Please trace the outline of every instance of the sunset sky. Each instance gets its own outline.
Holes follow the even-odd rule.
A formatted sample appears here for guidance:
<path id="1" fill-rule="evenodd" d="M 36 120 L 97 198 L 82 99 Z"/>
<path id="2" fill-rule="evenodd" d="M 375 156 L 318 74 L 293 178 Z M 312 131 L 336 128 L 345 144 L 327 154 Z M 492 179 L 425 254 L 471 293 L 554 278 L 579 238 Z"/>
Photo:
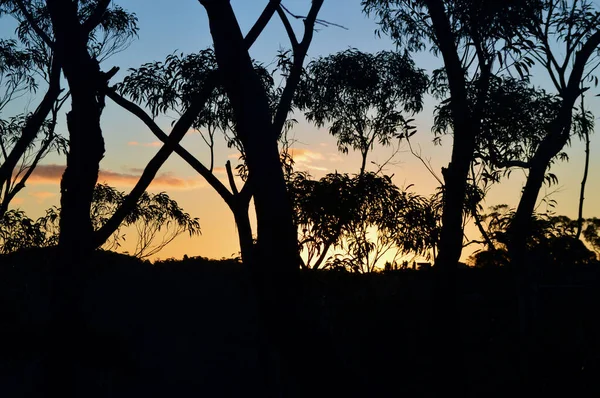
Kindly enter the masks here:
<path id="1" fill-rule="evenodd" d="M 119 82 L 126 74 L 128 68 L 137 67 L 144 63 L 161 60 L 171 53 L 191 53 L 212 46 L 205 10 L 196 0 L 120 0 L 115 2 L 139 17 L 139 37 L 124 52 L 114 55 L 101 65 L 105 71 L 116 65 L 122 69 L 111 82 Z M 221 199 L 195 171 L 174 154 L 165 165 L 151 187 L 152 192 L 165 191 L 193 216 L 200 218 L 202 236 L 192 238 L 182 236 L 160 253 L 157 258 L 192 256 L 199 255 L 214 258 L 228 257 L 239 251 L 233 217 Z M 142 123 L 108 99 L 102 120 L 106 149 L 99 181 L 107 183 L 127 192 L 135 183 L 141 171 L 160 146 L 156 139 Z M 309 59 L 354 47 L 363 51 L 373 52 L 395 48 L 389 39 L 375 36 L 376 22 L 361 13 L 360 0 L 326 0 L 319 18 L 344 26 L 348 30 L 332 26 L 319 28 L 309 51 Z M 295 139 L 293 154 L 297 170 L 307 170 L 315 179 L 334 171 L 356 173 L 360 166 L 359 155 L 352 153 L 345 155 L 338 153 L 335 139 L 329 135 L 326 128 L 318 129 L 302 120 L 301 115 L 294 115 L 300 122 L 289 135 Z M 41 216 L 46 208 L 59 203 L 58 183 L 66 160 L 58 156 L 48 156 L 29 181 L 27 188 L 14 200 L 13 207 L 21 207 L 33 218 Z M 577 141 L 567 151 L 571 161 L 553 167 L 560 184 L 546 189 L 546 193 L 558 189 L 551 198 L 558 201 L 557 213 L 576 218 L 579 189 L 583 168 L 583 145 Z M 401 187 L 413 184 L 411 189 L 421 194 L 431 194 L 437 185 L 436 181 L 402 143 L 400 151 L 386 170 L 386 174 L 393 174 L 395 183 Z M 444 137 L 441 146 L 433 146 L 431 129 L 434 100 L 428 96 L 423 112 L 415 116 L 418 131 L 413 140 L 413 145 L 420 146 L 423 156 L 430 159 L 436 172 L 448 164 L 451 147 L 451 137 Z M 290 47 L 279 19 L 274 18 L 251 50 L 251 56 L 273 69 L 277 49 Z M 585 217 L 600 216 L 600 184 L 599 165 L 600 141 L 592 134 L 592 158 L 586 198 Z M 486 201 L 487 206 L 504 203 L 516 206 L 524 175 L 516 170 L 510 178 L 494 188 Z M 251 27 L 268 0 L 231 0 L 244 33 Z M 190 132 L 183 142 L 184 146 L 202 161 L 208 160 L 208 151 L 197 132 Z M 225 162 L 230 159 L 235 165 L 238 155 L 221 141 L 216 152 L 216 172 L 223 180 Z M 417 66 L 429 71 L 439 66 L 439 60 L 426 52 L 414 55 Z M 3 117 L 37 107 L 39 97 L 6 107 Z M 310 0 L 284 0 L 284 4 L 295 14 L 306 14 L 310 5 Z M 377 147 L 369 160 L 382 163 L 391 155 L 393 149 Z M 0 23 L 0 36 L 5 37 L 14 33 L 14 26 L 4 17 Z M 590 110 L 598 109 L 597 89 L 591 89 L 586 97 Z M 551 89 L 543 73 L 536 73 L 534 83 Z M 164 117 L 157 119 L 158 124 L 168 133 L 172 119 Z M 302 23 L 294 22 L 299 36 L 303 33 Z M 67 135 L 63 114 L 60 126 L 61 132 Z M 476 231 L 468 229 L 469 237 L 478 238 Z"/>

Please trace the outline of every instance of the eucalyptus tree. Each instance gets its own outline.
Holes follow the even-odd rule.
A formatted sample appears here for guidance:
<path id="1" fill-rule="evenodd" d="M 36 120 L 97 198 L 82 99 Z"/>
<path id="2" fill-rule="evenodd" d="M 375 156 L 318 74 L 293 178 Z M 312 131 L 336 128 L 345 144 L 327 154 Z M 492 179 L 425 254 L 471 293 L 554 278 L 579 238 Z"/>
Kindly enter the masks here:
<path id="1" fill-rule="evenodd" d="M 120 95 L 117 90 L 107 89 L 107 95 L 140 118 L 165 145 L 148 164 L 139 182 L 126 199 L 123 206 L 115 214 L 114 222 L 109 221 L 110 228 L 98 232 L 95 244 L 101 244 L 120 222 L 171 153 L 176 152 L 199 172 L 235 210 L 233 215 L 247 213 L 236 220 L 240 228 L 240 219 L 245 225 L 239 235 L 244 261 L 250 266 L 257 291 L 263 320 L 275 347 L 281 351 L 289 366 L 294 366 L 294 361 L 303 355 L 294 344 L 298 327 L 295 310 L 298 298 L 299 253 L 291 203 L 287 192 L 278 145 L 278 141 L 288 125 L 288 116 L 307 52 L 313 37 L 315 23 L 325 23 L 316 19 L 324 0 L 313 1 L 307 15 L 303 17 L 304 31 L 302 37 L 298 37 L 290 20 L 290 15 L 277 0 L 270 0 L 248 34 L 243 35 L 232 7 L 228 1 L 199 1 L 207 13 L 213 42 L 216 70 L 208 71 L 204 79 L 191 89 L 193 99 L 188 103 L 179 93 L 174 101 L 181 113 L 170 134 L 165 134 L 154 122 L 151 116 L 136 104 Z M 221 98 L 229 103 L 236 141 L 242 151 L 247 172 L 247 181 L 242 189 L 238 190 L 229 171 L 230 190 L 217 180 L 212 171 L 180 145 L 181 140 L 198 119 L 201 112 L 207 109 L 207 102 L 217 87 L 221 87 L 224 94 Z M 249 49 L 275 14 L 279 17 L 290 40 L 291 56 L 285 63 L 284 80 L 274 104 L 249 54 Z M 254 209 L 257 221 L 256 243 L 242 237 L 252 237 L 247 211 L 251 197 L 254 201 Z M 291 377 L 298 373 L 290 371 L 286 374 Z"/>
<path id="2" fill-rule="evenodd" d="M 89 218 L 91 198 L 96 182 L 99 162 L 104 154 L 104 145 L 100 128 L 100 116 L 104 101 L 103 96 L 99 94 L 103 85 L 117 69 L 113 69 L 108 75 L 100 71 L 99 62 L 126 47 L 137 31 L 136 17 L 117 6 L 109 7 L 109 1 L 87 1 L 69 2 L 58 0 L 44 1 L 4 0 L 2 4 L 2 11 L 15 17 L 18 22 L 17 35 L 20 41 L 33 56 L 36 73 L 48 82 L 48 90 L 37 109 L 23 123 L 22 131 L 2 167 L 0 174 L 3 179 L 12 177 L 18 162 L 32 145 L 40 130 L 47 126 L 53 134 L 57 113 L 67 97 L 60 97 L 60 71 L 64 72 L 69 88 L 69 97 L 73 104 L 67 118 L 69 133 L 67 157 L 67 168 L 61 184 L 62 224 L 61 232 L 65 246 L 71 248 L 65 252 L 90 249 L 93 231 Z M 33 167 L 27 167 L 25 177 L 33 171 Z M 51 119 L 45 122 L 50 113 Z"/>
<path id="3" fill-rule="evenodd" d="M 385 254 L 390 253 L 396 257 L 409 254 L 426 256 L 435 244 L 435 215 L 425 198 L 397 187 L 389 177 L 370 172 L 351 176 L 347 174 L 331 173 L 318 180 L 311 180 L 306 173 L 296 172 L 289 180 L 289 190 L 293 198 L 296 223 L 299 229 L 300 245 L 306 252 L 307 259 L 303 267 L 315 269 L 336 264 L 357 272 L 372 272 Z M 332 247 L 340 252 L 332 257 L 326 258 Z"/>
<path id="4" fill-rule="evenodd" d="M 444 181 L 444 208 L 439 253 L 436 264 L 452 273 L 461 255 L 463 234 L 463 203 L 466 197 L 470 168 L 476 149 L 476 137 L 480 132 L 481 122 L 480 113 L 488 88 L 490 77 L 510 65 L 524 71 L 532 62 L 526 57 L 520 57 L 518 47 L 514 45 L 513 39 L 540 5 L 537 1 L 524 2 L 516 1 L 496 2 L 472 1 L 415 0 L 362 0 L 365 12 L 376 16 L 382 32 L 389 35 L 400 47 L 412 52 L 431 48 L 435 54 L 442 58 L 444 67 L 434 72 L 433 93 L 440 98 L 445 98 L 450 105 L 453 122 L 453 146 L 449 166 L 442 169 Z M 471 81 L 477 81 L 477 92 L 475 99 L 469 98 L 468 86 Z"/>
<path id="5" fill-rule="evenodd" d="M 528 175 L 511 228 L 511 255 L 517 264 L 525 265 L 526 247 L 523 242 L 530 230 L 530 221 L 549 166 L 568 143 L 573 133 L 573 113 L 577 99 L 589 88 L 589 81 L 597 81 L 593 74 L 600 63 L 599 53 L 600 33 L 598 26 L 600 19 L 600 12 L 590 0 L 568 2 L 555 0 L 546 0 L 544 4 L 544 9 L 537 14 L 530 24 L 527 32 L 523 33 L 523 40 L 535 61 L 546 70 L 560 100 L 560 105 L 551 124 L 528 164 Z"/>
<path id="6" fill-rule="evenodd" d="M 144 193 L 134 208 L 120 226 L 101 248 L 106 250 L 123 252 L 122 246 L 126 239 L 126 234 L 123 228 L 133 228 L 136 233 L 134 250 L 124 252 L 143 259 L 157 254 L 178 236 L 186 232 L 191 236 L 200 234 L 200 227 L 199 220 L 190 216 L 173 200 L 165 192 L 155 194 Z M 39 248 L 56 246 L 59 241 L 60 230 L 59 226 L 61 209 L 55 206 L 46 210 L 45 214 L 36 220 L 31 220 L 22 210 L 8 210 L 0 219 L 0 253 L 5 254 L 28 248 Z M 125 198 L 125 194 L 107 185 L 99 184 L 95 188 L 90 217 L 95 229 L 101 228 L 113 215 L 115 208 L 119 207 Z"/>
<path id="7" fill-rule="evenodd" d="M 22 18 L 21 28 L 27 38 L 39 48 L 43 49 L 46 61 L 52 65 L 51 76 L 57 80 L 61 70 L 68 84 L 71 107 L 67 114 L 67 127 L 69 132 L 67 165 L 61 181 L 61 205 L 59 255 L 54 259 L 51 302 L 53 313 L 50 331 L 52 349 L 48 359 L 48 395 L 76 396 L 73 386 L 76 345 L 80 342 L 83 323 L 79 309 L 82 285 L 80 277 L 86 257 L 93 248 L 93 227 L 90 217 L 91 204 L 98 176 L 99 164 L 104 154 L 104 142 L 100 125 L 100 119 L 104 105 L 103 90 L 110 78 L 118 71 L 117 67 L 106 73 L 100 70 L 102 55 L 115 50 L 126 44 L 137 31 L 135 16 L 116 6 L 109 8 L 111 0 L 45 0 L 7 0 L 2 3 Z M 37 116 L 36 122 L 42 124 L 56 100 L 56 91 L 50 91 L 42 102 L 47 106 Z M 36 127 L 26 138 L 35 137 L 40 127 Z M 24 139 L 21 145 L 25 148 L 30 144 Z M 50 85 L 57 90 L 61 88 Z"/>
<path id="8" fill-rule="evenodd" d="M 381 32 L 389 35 L 399 47 L 414 52 L 429 49 L 443 61 L 443 67 L 433 72 L 432 92 L 436 97 L 449 103 L 451 109 L 453 142 L 450 163 L 442 169 L 443 183 L 443 207 L 438 256 L 435 264 L 438 271 L 435 313 L 437 334 L 435 348 L 438 357 L 436 373 L 440 385 L 452 385 L 460 395 L 465 387 L 459 375 L 461 354 L 460 349 L 454 347 L 457 337 L 454 330 L 457 317 L 456 308 L 456 268 L 462 252 L 464 231 L 464 207 L 469 185 L 469 176 L 476 149 L 477 137 L 481 131 L 481 114 L 489 88 L 490 77 L 504 72 L 509 66 L 524 73 L 532 62 L 513 40 L 528 22 L 541 5 L 541 1 L 509 1 L 495 2 L 483 1 L 409 0 L 363 0 L 364 11 L 377 17 Z M 469 82 L 477 82 L 475 99 L 469 97 Z"/>
<path id="9" fill-rule="evenodd" d="M 0 5 L 0 19 L 14 18 L 18 24 L 16 39 L 0 39 L 0 112 L 3 113 L 0 120 L 0 192 L 0 216 L 6 213 L 12 200 L 24 187 L 29 177 L 39 162 L 51 151 L 64 151 L 64 140 L 55 132 L 56 118 L 63 101 L 59 98 L 60 92 L 60 68 L 47 53 L 48 49 L 30 37 L 31 30 L 15 2 L 3 1 Z M 26 98 L 34 95 L 40 90 L 40 83 L 47 85 L 45 94 L 35 110 L 26 114 L 13 114 L 9 116 L 4 113 L 8 104 L 22 97 Z"/>
<path id="10" fill-rule="evenodd" d="M 181 118 L 188 113 L 198 93 L 206 90 L 207 95 L 203 98 L 203 106 L 195 115 L 189 126 L 199 133 L 207 146 L 207 154 L 195 156 L 180 146 L 175 149 L 209 184 L 221 197 L 233 213 L 236 223 L 242 258 L 248 263 L 250 259 L 253 241 L 249 212 L 251 193 L 245 177 L 243 187 L 237 187 L 230 162 L 225 163 L 229 186 L 222 182 L 215 173 L 215 161 L 214 155 L 217 133 L 223 134 L 228 146 L 238 150 L 242 159 L 245 159 L 245 150 L 238 137 L 234 123 L 231 105 L 222 85 L 214 82 L 218 79 L 214 50 L 206 49 L 194 54 L 172 54 L 163 62 L 152 62 L 130 70 L 129 75 L 121 82 L 107 92 L 108 97 L 143 120 L 159 139 L 166 140 L 167 135 L 153 120 L 156 116 L 174 113 Z M 278 89 L 272 76 L 263 66 L 255 63 L 255 70 L 269 95 L 272 113 L 278 98 Z M 122 214 L 126 218 L 129 211 L 127 206 L 119 206 L 109 221 L 98 230 L 98 234 L 109 234 L 121 221 Z M 154 163 L 151 161 L 142 178 L 127 199 L 134 198 L 145 189 L 146 175 Z M 148 109 L 149 113 L 140 107 L 138 103 Z"/>
<path id="11" fill-rule="evenodd" d="M 364 53 L 355 49 L 351 49 L 342 52 L 319 58 L 309 63 L 295 103 L 304 114 L 308 121 L 313 122 L 319 127 L 329 124 L 329 132 L 337 138 L 339 151 L 348 153 L 349 148 L 360 152 L 362 161 L 359 174 L 364 174 L 366 168 L 368 155 L 375 143 L 389 146 L 393 140 L 410 136 L 415 132 L 409 117 L 422 110 L 423 104 L 423 96 L 428 86 L 428 78 L 422 69 L 418 69 L 408 55 L 385 50 L 375 54 Z"/>

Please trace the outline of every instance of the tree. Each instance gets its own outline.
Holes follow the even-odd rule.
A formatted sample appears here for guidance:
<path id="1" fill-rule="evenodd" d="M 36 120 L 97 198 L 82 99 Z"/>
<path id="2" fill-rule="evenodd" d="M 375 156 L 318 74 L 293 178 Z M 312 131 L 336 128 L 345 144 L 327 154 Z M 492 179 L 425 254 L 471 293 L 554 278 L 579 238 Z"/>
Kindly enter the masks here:
<path id="1" fill-rule="evenodd" d="M 546 172 L 553 159 L 561 152 L 570 139 L 573 121 L 573 112 L 576 101 L 587 88 L 581 87 L 598 65 L 597 53 L 600 42 L 600 35 L 595 22 L 600 18 L 600 14 L 589 1 L 569 2 L 550 0 L 545 2 L 544 10 L 538 13 L 529 26 L 527 32 L 523 33 L 527 40 L 523 40 L 528 46 L 533 58 L 546 69 L 560 98 L 560 106 L 546 134 L 541 141 L 529 163 L 527 180 L 512 224 L 510 252 L 517 265 L 525 269 L 527 252 L 523 240 L 531 230 L 530 222 Z M 564 47 L 560 55 L 555 49 L 554 42 L 560 42 Z"/>
<path id="2" fill-rule="evenodd" d="M 0 111 L 4 109 L 8 103 L 23 96 L 31 94 L 39 90 L 39 77 L 48 85 L 46 93 L 37 108 L 28 114 L 19 114 L 0 120 L 0 186 L 0 216 L 5 214 L 12 200 L 25 186 L 27 180 L 38 163 L 51 151 L 64 151 L 65 141 L 55 133 L 56 117 L 63 102 L 59 97 L 60 91 L 60 67 L 48 55 L 44 46 L 30 40 L 27 22 L 17 6 L 11 2 L 0 2 L 0 16 L 11 15 L 21 23 L 18 32 L 19 42 L 13 39 L 0 41 Z M 42 137 L 39 137 L 39 131 L 43 131 Z M 51 112 L 51 119 L 47 119 Z"/>
<path id="3" fill-rule="evenodd" d="M 104 95 L 103 90 L 109 80 L 119 69 L 113 68 L 108 74 L 101 71 L 97 57 L 90 51 L 92 32 L 105 23 L 110 1 L 103 0 L 78 3 L 62 0 L 48 0 L 47 4 L 54 39 L 46 44 L 55 47 L 55 55 L 61 64 L 64 75 L 69 85 L 71 97 L 71 109 L 67 115 L 67 124 L 69 132 L 69 151 L 67 157 L 67 165 L 61 181 L 61 223 L 59 244 L 67 254 L 68 258 L 77 252 L 84 254 L 93 248 L 93 228 L 89 216 L 95 186 L 97 181 L 100 161 L 104 155 L 104 142 L 100 125 L 100 119 L 104 104 Z M 135 18 L 119 9 L 123 32 L 135 32 Z"/>
<path id="4" fill-rule="evenodd" d="M 453 335 L 456 316 L 455 305 L 456 268 L 461 255 L 463 244 L 463 212 L 467 191 L 469 175 L 476 148 L 477 137 L 481 130 L 481 113 L 488 90 L 490 77 L 501 72 L 511 65 L 514 69 L 525 70 L 532 63 L 514 43 L 513 39 L 529 20 L 540 5 L 537 1 L 508 1 L 498 2 L 480 1 L 408 0 L 362 0 L 365 12 L 376 15 L 382 32 L 388 34 L 401 47 L 411 51 L 420 51 L 430 47 L 436 55 L 441 56 L 444 66 L 433 74 L 433 94 L 449 102 L 453 123 L 453 143 L 450 163 L 442 171 L 444 181 L 442 222 L 436 267 L 438 271 L 436 291 L 436 325 L 439 335 L 435 337 L 437 354 L 441 359 L 436 366 L 440 385 L 458 384 L 460 379 L 455 370 L 461 367 L 456 360 L 461 354 L 452 348 L 458 339 Z M 470 81 L 477 81 L 476 101 L 470 100 L 468 86 Z"/>
<path id="5" fill-rule="evenodd" d="M 313 1 L 308 15 L 302 18 L 305 28 L 302 40 L 297 37 L 287 13 L 278 0 L 271 0 L 247 35 L 243 37 L 231 5 L 226 1 L 200 1 L 207 13 L 214 45 L 214 52 L 217 68 L 201 87 L 196 87 L 193 101 L 188 107 L 183 103 L 181 118 L 174 124 L 171 134 L 167 136 L 140 107 L 116 94 L 116 90 L 106 90 L 109 97 L 138 116 L 165 145 L 147 166 L 140 180 L 110 221 L 96 235 L 95 244 L 101 244 L 123 220 L 135 202 L 136 198 L 149 184 L 159 168 L 173 151 L 177 152 L 209 182 L 234 210 L 244 262 L 249 265 L 256 285 L 265 325 L 277 349 L 282 351 L 289 365 L 293 364 L 292 358 L 298 357 L 297 348 L 289 342 L 298 340 L 288 335 L 295 333 L 294 307 L 297 296 L 297 272 L 299 268 L 299 257 L 290 201 L 287 192 L 278 149 L 278 140 L 286 129 L 288 116 L 307 52 L 313 36 L 313 31 L 323 0 Z M 232 111 L 235 136 L 242 148 L 247 175 L 245 186 L 239 192 L 233 181 L 232 171 L 228 173 L 231 191 L 216 179 L 209 169 L 178 144 L 205 107 L 206 101 L 220 84 Z M 285 83 L 280 90 L 274 113 L 272 102 L 247 51 L 276 12 L 282 22 L 291 42 L 292 56 L 286 64 Z M 248 214 L 249 198 L 253 198 L 257 221 L 257 241 L 253 243 Z"/>
<path id="6" fill-rule="evenodd" d="M 513 1 L 494 3 L 479 1 L 446 2 L 441 0 L 428 0 L 424 1 L 402 0 L 390 1 L 366 0 L 362 2 L 366 12 L 377 16 L 382 31 L 390 35 L 398 45 L 410 51 L 420 51 L 430 45 L 436 54 L 441 55 L 445 67 L 434 72 L 434 82 L 442 82 L 441 90 L 434 89 L 434 94 L 443 97 L 447 94 L 453 120 L 453 146 L 451 160 L 447 168 L 443 169 L 444 185 L 444 207 L 439 254 L 436 263 L 452 273 L 460 257 L 462 246 L 462 210 L 466 194 L 469 171 L 476 147 L 476 138 L 480 131 L 480 113 L 488 88 L 489 79 L 494 74 L 494 62 L 499 61 L 500 68 L 505 68 L 505 61 L 516 59 L 514 66 L 518 68 L 526 68 L 530 62 L 527 58 L 516 58 L 512 39 L 539 5 L 535 2 L 521 2 Z M 468 97 L 468 82 L 477 80 L 477 94 L 474 101 Z"/>
<path id="7" fill-rule="evenodd" d="M 412 120 L 404 117 L 403 113 L 414 114 L 422 110 L 423 97 L 428 85 L 428 80 L 423 70 L 417 68 L 407 54 L 385 51 L 374 54 L 363 53 L 352 49 L 315 60 L 308 65 L 306 75 L 295 101 L 299 108 L 303 110 L 306 118 L 320 127 L 330 122 L 329 132 L 338 139 L 338 149 L 347 154 L 349 147 L 360 152 L 362 161 L 359 174 L 364 174 L 368 155 L 376 142 L 383 145 L 390 145 L 393 139 L 401 139 L 415 133 L 414 128 L 409 124 Z"/>
<path id="8" fill-rule="evenodd" d="M 197 218 L 193 218 L 165 193 L 153 194 L 145 193 L 140 199 L 134 209 L 121 226 L 102 247 L 103 250 L 119 250 L 126 238 L 121 228 L 132 227 L 137 233 L 137 241 L 132 255 L 142 259 L 155 255 L 181 234 L 186 232 L 192 235 L 200 234 L 200 226 Z M 39 248 L 57 246 L 60 232 L 59 224 L 61 208 L 53 207 L 46 210 L 46 214 L 35 221 L 27 217 L 22 210 L 9 210 L 0 221 L 0 253 L 6 254 L 23 249 L 35 247 Z M 96 230 L 102 227 L 111 216 L 124 199 L 125 194 L 107 185 L 98 184 L 95 189 L 90 218 Z"/>
<path id="9" fill-rule="evenodd" d="M 597 263 L 596 255 L 581 241 L 577 235 L 579 221 L 563 216 L 558 216 L 548 213 L 535 213 L 532 217 L 531 223 L 532 227 L 531 232 L 526 242 L 528 251 L 535 254 L 537 261 L 541 264 L 540 273 L 554 269 L 562 269 L 588 265 Z M 487 226 L 487 233 L 494 241 L 497 248 L 497 252 L 485 250 L 475 252 L 471 260 L 476 267 L 498 266 L 509 266 L 511 261 L 507 249 L 510 244 L 510 228 L 516 214 L 515 210 L 506 205 L 498 205 L 490 208 L 491 212 L 482 216 Z M 593 232 L 594 219 L 585 220 L 589 235 L 584 234 L 585 242 L 593 248 L 597 234 Z"/>
<path id="10" fill-rule="evenodd" d="M 159 139 L 166 140 L 167 135 L 152 120 L 156 115 L 174 112 L 182 116 L 188 114 L 194 105 L 198 92 L 206 91 L 202 106 L 195 114 L 189 126 L 201 134 L 208 148 L 208 166 L 180 146 L 175 149 L 215 190 L 230 208 L 236 221 L 242 256 L 248 263 L 251 255 L 253 240 L 248 212 L 251 196 L 248 183 L 238 190 L 230 163 L 226 167 L 229 183 L 229 188 L 214 174 L 215 133 L 221 132 L 225 135 L 228 145 L 239 150 L 243 160 L 245 152 L 237 135 L 230 102 L 222 86 L 218 81 L 217 68 L 214 51 L 207 49 L 195 54 L 183 55 L 172 54 L 163 62 L 147 63 L 135 69 L 119 84 L 109 91 L 107 95 L 117 103 L 143 120 Z M 255 63 L 255 69 L 270 98 L 271 110 L 274 114 L 278 93 L 273 77 L 263 66 Z M 144 104 L 150 111 L 149 115 L 135 103 Z M 114 225 L 112 218 L 100 232 L 108 225 Z M 120 213 L 126 215 L 120 208 L 113 219 Z M 135 187 L 129 197 L 134 197 Z M 123 97 L 128 96 L 132 101 Z"/>
<path id="11" fill-rule="evenodd" d="M 110 0 L 85 0 L 77 1 L 61 0 L 33 1 L 16 0 L 2 2 L 23 17 L 22 28 L 25 36 L 33 43 L 49 50 L 44 53 L 54 66 L 52 73 L 63 72 L 70 90 L 71 108 L 67 115 L 67 127 L 69 131 L 69 146 L 67 156 L 67 165 L 61 181 L 61 205 L 59 255 L 53 260 L 53 272 L 51 304 L 53 310 L 50 331 L 52 342 L 52 351 L 48 357 L 48 395 L 74 396 L 75 392 L 71 389 L 74 365 L 74 354 L 81 339 L 83 324 L 79 310 L 82 285 L 80 280 L 86 256 L 92 252 L 94 231 L 90 218 L 90 210 L 98 174 L 100 161 L 104 155 L 104 143 L 99 122 L 104 104 L 104 87 L 118 69 L 114 68 L 108 73 L 101 72 L 99 62 L 105 49 L 115 49 L 110 43 L 126 43 L 137 32 L 136 17 L 115 6 L 109 9 Z M 26 148 L 40 128 L 31 129 L 21 144 L 21 148 Z M 45 109 L 51 108 L 55 101 L 50 97 Z M 46 117 L 41 111 L 37 120 L 41 124 Z M 13 165 L 4 169 L 6 174 L 12 169 L 18 160 L 13 159 Z"/>
<path id="12" fill-rule="evenodd" d="M 392 182 L 390 177 L 369 172 L 351 177 L 346 174 L 329 174 L 317 181 L 308 179 L 305 173 L 296 173 L 290 184 L 296 216 L 296 222 L 300 231 L 300 245 L 307 249 L 308 259 L 305 266 L 317 269 L 322 265 L 330 248 L 335 247 L 343 251 L 326 261 L 328 265 L 338 264 L 357 272 L 373 272 L 377 264 L 386 253 L 395 251 L 395 257 L 406 254 L 425 255 L 433 247 L 436 227 L 435 218 L 427 200 L 419 195 L 398 189 Z"/>

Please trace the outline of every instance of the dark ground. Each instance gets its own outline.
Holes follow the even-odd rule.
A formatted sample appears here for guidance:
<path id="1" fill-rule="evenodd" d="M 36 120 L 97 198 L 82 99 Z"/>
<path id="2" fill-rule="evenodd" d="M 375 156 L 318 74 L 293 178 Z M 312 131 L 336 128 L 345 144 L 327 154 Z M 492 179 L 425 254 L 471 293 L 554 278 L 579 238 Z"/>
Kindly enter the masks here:
<path id="1" fill-rule="evenodd" d="M 77 358 L 77 387 L 81 397 L 223 397 L 264 396 L 273 371 L 265 365 L 266 342 L 258 319 L 252 286 L 243 267 L 233 261 L 213 262 L 197 259 L 153 265 L 120 255 L 99 252 L 91 262 L 86 278 L 83 311 L 86 327 Z M 312 396 L 318 396 L 324 382 L 340 396 L 364 397 L 431 396 L 440 389 L 432 375 L 431 325 L 433 277 L 431 271 L 402 271 L 370 275 L 358 275 L 334 271 L 304 273 L 304 314 L 328 341 L 328 360 L 318 357 L 298 376 Z M 600 293 L 597 270 L 580 268 L 547 273 L 540 289 L 535 370 L 536 396 L 563 393 L 569 396 L 600 396 Z M 460 270 L 457 296 L 460 319 L 455 326 L 462 337 L 456 344 L 463 357 L 462 375 L 472 397 L 519 395 L 514 298 L 510 276 L 504 269 L 480 270 Z M 0 257 L 0 397 L 42 397 L 49 342 L 47 328 L 50 321 L 48 255 L 39 251 L 17 256 Z"/>

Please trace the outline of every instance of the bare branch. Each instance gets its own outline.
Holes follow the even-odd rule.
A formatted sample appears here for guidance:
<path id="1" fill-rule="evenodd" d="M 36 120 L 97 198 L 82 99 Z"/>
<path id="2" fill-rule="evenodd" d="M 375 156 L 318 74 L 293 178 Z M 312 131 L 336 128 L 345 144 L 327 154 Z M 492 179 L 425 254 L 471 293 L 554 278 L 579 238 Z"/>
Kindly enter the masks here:
<path id="1" fill-rule="evenodd" d="M 269 2 L 255 23 L 244 39 L 245 47 L 249 49 L 260 35 L 278 8 L 282 0 L 270 0 Z"/>
<path id="2" fill-rule="evenodd" d="M 296 48 L 299 44 L 297 38 L 289 20 L 286 14 L 283 10 L 283 6 L 279 6 L 281 7 L 277 7 L 277 12 L 283 24 L 287 34 L 290 40 L 292 47 L 293 50 L 296 50 Z"/>

